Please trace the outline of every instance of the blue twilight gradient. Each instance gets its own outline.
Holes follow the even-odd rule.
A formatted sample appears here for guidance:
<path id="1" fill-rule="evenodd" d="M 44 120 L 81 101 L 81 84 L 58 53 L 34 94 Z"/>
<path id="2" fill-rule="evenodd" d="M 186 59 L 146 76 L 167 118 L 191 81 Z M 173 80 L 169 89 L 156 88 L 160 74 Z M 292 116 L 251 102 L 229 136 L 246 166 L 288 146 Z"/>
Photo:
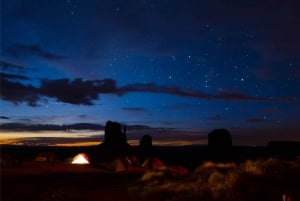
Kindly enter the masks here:
<path id="1" fill-rule="evenodd" d="M 114 0 L 1 0 L 1 123 L 17 122 L 32 124 L 67 124 L 83 122 L 104 124 L 109 119 L 132 125 L 146 125 L 152 127 L 179 129 L 206 132 L 222 127 L 233 131 L 238 143 L 259 144 L 273 139 L 300 140 L 299 126 L 300 68 L 300 27 L 299 2 L 295 0 L 256 0 L 252 1 L 218 0 L 207 1 L 191 0 L 160 1 L 152 0 L 128 1 Z M 115 82 L 114 88 L 97 89 L 95 96 L 84 93 L 87 89 L 92 91 L 106 79 Z M 69 84 L 78 78 L 78 99 L 67 99 L 71 89 Z M 50 92 L 49 87 L 57 79 L 66 79 L 68 82 L 55 85 L 57 90 Z M 27 87 L 22 93 L 15 87 L 11 87 L 8 82 L 32 87 L 30 91 Z M 27 92 L 36 98 L 27 98 Z"/>

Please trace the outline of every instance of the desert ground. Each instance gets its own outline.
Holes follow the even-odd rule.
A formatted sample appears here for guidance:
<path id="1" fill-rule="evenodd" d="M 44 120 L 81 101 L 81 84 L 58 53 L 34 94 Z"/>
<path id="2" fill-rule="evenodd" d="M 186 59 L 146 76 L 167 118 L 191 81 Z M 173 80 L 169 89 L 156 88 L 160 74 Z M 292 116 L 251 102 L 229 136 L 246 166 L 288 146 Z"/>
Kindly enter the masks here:
<path id="1" fill-rule="evenodd" d="M 33 201 L 35 200 L 46 201 L 50 200 L 55 201 L 83 200 L 90 201 L 102 200 L 100 201 L 113 201 L 118 200 L 133 201 L 138 200 L 128 195 L 128 187 L 133 184 L 142 174 L 124 173 L 115 173 L 107 171 L 87 165 L 74 165 L 60 162 L 56 163 L 26 162 L 21 167 L 5 168 L 1 168 L 1 200 L 6 201 L 24 200 Z"/>
<path id="2" fill-rule="evenodd" d="M 207 192 L 212 196 L 216 192 L 227 190 L 233 195 L 237 189 L 248 201 L 256 200 L 256 192 L 262 194 L 265 201 L 274 200 L 282 201 L 282 196 L 286 193 L 293 196 L 293 199 L 283 201 L 296 201 L 300 196 L 298 192 L 300 182 L 300 158 L 289 155 L 283 159 L 277 159 L 264 147 L 251 148 L 247 147 L 234 147 L 226 160 L 215 160 L 206 147 L 154 147 L 153 155 L 160 158 L 166 165 L 171 167 L 181 166 L 187 168 L 189 173 L 186 177 L 176 178 L 164 173 L 158 175 L 143 171 L 117 172 L 107 169 L 108 165 L 116 156 L 114 150 L 95 147 L 33 147 L 11 146 L 1 146 L 1 154 L 9 154 L 18 161 L 8 167 L 1 167 L 1 201 L 14 201 L 18 200 L 27 201 L 72 201 L 76 200 L 97 201 L 110 201 L 122 200 L 126 201 L 149 200 L 187 200 L 198 200 L 206 197 Z M 86 165 L 71 164 L 73 156 L 82 152 L 86 153 L 90 158 L 90 164 Z M 53 162 L 47 162 L 36 161 L 36 156 L 42 152 L 51 152 L 57 157 Z M 130 147 L 123 154 L 136 155 L 140 160 L 144 157 L 137 147 Z M 219 191 L 214 190 L 216 183 L 220 187 Z M 140 184 L 142 177 L 148 179 Z M 207 161 L 214 161 L 212 165 Z M 207 198 L 206 200 L 220 200 Z M 117 153 L 123 153 L 119 149 Z M 174 193 L 178 193 L 174 198 Z M 215 194 L 219 196 L 223 194 Z"/>

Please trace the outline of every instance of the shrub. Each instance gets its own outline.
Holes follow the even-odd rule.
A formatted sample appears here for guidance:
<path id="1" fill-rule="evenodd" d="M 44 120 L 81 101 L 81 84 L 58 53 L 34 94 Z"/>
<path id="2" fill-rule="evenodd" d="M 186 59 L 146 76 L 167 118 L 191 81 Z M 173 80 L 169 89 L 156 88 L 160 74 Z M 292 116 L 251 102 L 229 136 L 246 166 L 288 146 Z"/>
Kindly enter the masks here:
<path id="1" fill-rule="evenodd" d="M 150 181 L 154 180 L 161 179 L 165 176 L 166 173 L 163 171 L 154 170 L 152 171 L 147 171 L 147 172 L 143 174 L 142 179 L 141 177 L 140 181 Z"/>
<path id="2" fill-rule="evenodd" d="M 294 198 L 299 197 L 298 189 L 300 181 L 300 160 L 296 161 L 282 161 L 275 159 L 269 159 L 263 160 L 262 159 L 254 161 L 248 160 L 238 165 L 234 163 L 221 163 L 205 162 L 197 168 L 194 172 L 187 177 L 175 177 L 171 174 L 165 171 L 158 172 L 156 171 L 146 172 L 136 185 L 129 188 L 129 192 L 144 199 L 176 201 L 190 200 L 213 201 L 249 201 L 260 200 L 269 201 L 282 199 L 282 195 L 286 193 Z"/>
<path id="3" fill-rule="evenodd" d="M 259 163 L 261 162 L 257 161 L 248 160 L 242 165 L 241 166 L 241 171 L 243 171 L 249 174 L 258 175 L 262 175 L 264 174 L 264 170 L 263 170 L 261 165 Z"/>

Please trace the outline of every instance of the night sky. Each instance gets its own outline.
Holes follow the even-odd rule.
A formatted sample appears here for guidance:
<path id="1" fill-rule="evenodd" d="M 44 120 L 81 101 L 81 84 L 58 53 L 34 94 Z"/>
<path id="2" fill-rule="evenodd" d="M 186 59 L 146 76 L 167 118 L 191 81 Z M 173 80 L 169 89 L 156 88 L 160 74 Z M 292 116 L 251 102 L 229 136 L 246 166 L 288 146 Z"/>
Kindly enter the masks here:
<path id="1" fill-rule="evenodd" d="M 118 121 L 127 125 L 141 125 L 166 131 L 156 135 L 156 139 L 163 138 L 195 141 L 207 138 L 207 133 L 216 128 L 226 128 L 231 132 L 234 144 L 264 145 L 270 140 L 300 140 L 300 37 L 300 3 L 296 0 L 256 0 L 250 1 L 228 0 L 130 0 L 126 1 L 116 0 L 1 0 L 1 124 L 12 123 L 35 124 L 52 124 L 95 123 L 104 125 L 107 120 Z"/>

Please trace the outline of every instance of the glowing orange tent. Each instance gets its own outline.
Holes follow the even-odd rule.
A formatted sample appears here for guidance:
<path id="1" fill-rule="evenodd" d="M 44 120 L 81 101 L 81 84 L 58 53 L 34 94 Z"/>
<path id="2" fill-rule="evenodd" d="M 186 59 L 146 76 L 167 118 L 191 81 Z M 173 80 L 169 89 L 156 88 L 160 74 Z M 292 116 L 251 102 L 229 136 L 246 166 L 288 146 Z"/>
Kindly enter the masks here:
<path id="1" fill-rule="evenodd" d="M 116 159 L 110 164 L 106 167 L 110 170 L 117 172 L 140 172 L 145 170 L 141 167 L 139 160 L 134 156 L 126 156 L 124 157 L 120 157 Z"/>
<path id="2" fill-rule="evenodd" d="M 76 155 L 73 159 L 71 163 L 74 164 L 90 164 L 89 159 L 89 157 L 84 153 L 80 153 Z"/>
<path id="3" fill-rule="evenodd" d="M 168 167 L 158 158 L 154 157 L 153 158 L 149 158 L 145 160 L 145 161 L 142 165 L 143 168 L 150 169 L 160 169 Z"/>

